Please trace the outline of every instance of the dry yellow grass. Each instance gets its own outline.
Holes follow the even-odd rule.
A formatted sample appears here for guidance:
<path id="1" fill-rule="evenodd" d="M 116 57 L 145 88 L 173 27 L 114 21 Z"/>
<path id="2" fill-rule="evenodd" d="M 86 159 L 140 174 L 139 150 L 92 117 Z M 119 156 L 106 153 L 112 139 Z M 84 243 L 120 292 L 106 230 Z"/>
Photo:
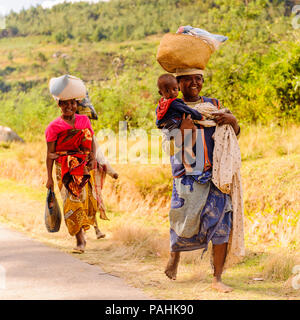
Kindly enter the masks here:
<path id="1" fill-rule="evenodd" d="M 288 125 L 281 127 L 274 125 L 270 125 L 269 127 L 263 126 L 250 126 L 243 128 L 239 139 L 239 143 L 241 150 L 243 160 L 254 160 L 262 158 L 273 158 L 288 155 L 299 154 L 300 146 L 300 142 L 299 138 L 300 132 L 300 127 L 289 123 Z"/>
<path id="2" fill-rule="evenodd" d="M 290 277 L 293 267 L 300 264 L 300 256 L 295 253 L 285 252 L 275 252 L 271 255 L 264 259 L 262 263 L 262 274 L 266 279 L 275 280 L 286 280 Z"/>
<path id="3" fill-rule="evenodd" d="M 171 281 L 165 277 L 163 271 L 168 258 L 164 255 L 160 256 L 160 252 L 167 252 L 168 240 L 168 235 L 159 237 L 151 230 L 129 223 L 124 228 L 124 217 L 120 215 L 115 215 L 111 213 L 112 221 L 100 224 L 107 234 L 106 239 L 96 240 L 92 229 L 87 232 L 87 249 L 85 255 L 75 256 L 90 264 L 99 265 L 104 271 L 123 278 L 132 285 L 142 289 L 152 296 L 162 299 L 277 299 L 299 299 L 298 292 L 291 287 L 290 280 L 285 281 L 286 277 L 282 277 L 280 270 L 290 273 L 284 261 L 279 258 L 274 262 L 273 254 L 268 255 L 261 266 L 259 264 L 262 259 L 260 253 L 248 252 L 245 263 L 227 271 L 224 276 L 224 281 L 235 289 L 231 294 L 221 294 L 210 290 L 211 270 L 209 259 L 210 253 L 206 254 L 201 261 L 199 251 L 183 253 L 177 281 Z M 20 192 L 24 186 L 6 182 L 0 180 L 0 203 L 5 202 L 6 206 L 0 208 L 0 222 L 8 224 L 12 227 L 22 231 L 37 239 L 69 253 L 74 245 L 74 239 L 68 235 L 65 225 L 62 224 L 60 232 L 55 234 L 50 234 L 46 232 L 43 219 L 43 201 L 35 200 L 41 196 L 35 193 L 31 194 L 28 190 L 23 192 L 20 199 Z M 265 277 L 265 281 L 253 281 L 253 277 Z M 15 188 L 18 193 L 13 196 L 11 192 Z M 3 193 L 3 183 L 7 189 Z M 278 264 L 285 264 L 282 268 Z M 266 268 L 263 273 L 262 267 Z M 277 278 L 279 271 L 280 279 Z"/>

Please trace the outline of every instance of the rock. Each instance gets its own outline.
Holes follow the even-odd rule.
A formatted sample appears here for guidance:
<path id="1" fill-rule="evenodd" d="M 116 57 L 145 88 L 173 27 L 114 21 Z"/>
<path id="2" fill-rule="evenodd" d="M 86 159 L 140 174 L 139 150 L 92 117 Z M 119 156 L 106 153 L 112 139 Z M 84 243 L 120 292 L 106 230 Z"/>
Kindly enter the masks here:
<path id="1" fill-rule="evenodd" d="M 24 143 L 24 140 L 17 135 L 13 130 L 8 127 L 0 126 L 0 142 L 10 142 L 15 141 L 19 142 Z"/>

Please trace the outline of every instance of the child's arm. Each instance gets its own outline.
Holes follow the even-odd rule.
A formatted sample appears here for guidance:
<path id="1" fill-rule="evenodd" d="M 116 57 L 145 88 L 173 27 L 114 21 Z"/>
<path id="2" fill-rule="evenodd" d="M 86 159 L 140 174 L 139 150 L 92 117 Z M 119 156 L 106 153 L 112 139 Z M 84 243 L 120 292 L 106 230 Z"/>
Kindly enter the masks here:
<path id="1" fill-rule="evenodd" d="M 200 120 L 204 117 L 197 111 L 189 107 L 180 99 L 175 99 L 171 104 L 168 110 L 163 119 L 160 120 L 160 122 L 156 122 L 158 128 L 162 129 L 163 133 L 163 137 L 162 146 L 166 153 L 172 155 L 182 150 L 182 146 L 184 134 L 185 129 L 192 129 L 192 145 L 194 145 L 195 135 L 195 127 L 193 123 L 192 118 L 196 120 Z"/>
<path id="2" fill-rule="evenodd" d="M 188 106 L 181 99 L 177 99 L 173 101 L 172 102 L 168 110 L 162 119 L 156 121 L 156 124 L 159 129 L 166 129 L 170 131 L 181 126 L 181 122 L 183 118 L 183 115 L 187 116 L 190 115 L 193 120 L 200 120 L 204 119 L 200 112 Z"/>
<path id="3" fill-rule="evenodd" d="M 192 130 L 192 146 L 194 146 L 196 139 L 196 127 L 194 124 L 190 114 L 186 116 L 184 112 L 182 119 L 178 120 L 172 119 L 166 122 L 162 130 L 163 134 L 162 146 L 164 150 L 167 154 L 172 155 L 182 151 L 183 140 L 188 138 L 184 136 L 186 130 Z"/>
<path id="4" fill-rule="evenodd" d="M 181 113 L 186 115 L 190 114 L 193 120 L 202 120 L 203 118 L 203 116 L 196 110 L 192 108 L 187 105 L 181 100 L 177 100 L 173 102 L 171 106 L 175 110 Z"/>

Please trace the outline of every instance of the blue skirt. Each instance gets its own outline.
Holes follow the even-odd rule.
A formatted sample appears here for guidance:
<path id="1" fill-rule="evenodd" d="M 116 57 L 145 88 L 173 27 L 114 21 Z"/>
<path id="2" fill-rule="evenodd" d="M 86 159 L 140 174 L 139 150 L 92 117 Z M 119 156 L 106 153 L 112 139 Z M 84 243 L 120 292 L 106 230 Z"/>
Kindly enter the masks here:
<path id="1" fill-rule="evenodd" d="M 232 225 L 232 207 L 230 195 L 222 193 L 210 180 L 200 184 L 193 176 L 185 175 L 181 177 L 173 179 L 173 188 L 170 213 L 169 212 L 170 226 L 170 248 L 172 252 L 197 250 L 198 249 L 204 249 L 204 253 L 207 249 L 209 241 L 216 245 L 228 242 Z"/>

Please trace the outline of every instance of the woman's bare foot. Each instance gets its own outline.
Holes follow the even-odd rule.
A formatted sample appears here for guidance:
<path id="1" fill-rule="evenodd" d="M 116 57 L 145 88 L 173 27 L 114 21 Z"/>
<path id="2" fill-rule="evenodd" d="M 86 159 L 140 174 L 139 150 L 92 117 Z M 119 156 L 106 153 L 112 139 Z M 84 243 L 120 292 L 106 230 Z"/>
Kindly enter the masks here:
<path id="1" fill-rule="evenodd" d="M 166 273 L 167 277 L 173 280 L 176 280 L 177 270 L 180 258 L 180 252 L 170 252 L 170 257 L 167 265 L 165 271 L 165 275 Z"/>
<path id="2" fill-rule="evenodd" d="M 212 283 L 212 289 L 219 291 L 217 292 L 228 293 L 234 291 L 232 290 L 234 289 L 228 286 L 223 283 L 222 282 L 221 280 L 217 280 L 215 277 Z"/>
<path id="3" fill-rule="evenodd" d="M 80 246 L 76 246 L 76 247 L 72 249 L 72 253 L 76 253 L 80 254 L 84 253 L 84 247 Z"/>
<path id="4" fill-rule="evenodd" d="M 97 239 L 100 239 L 105 237 L 106 235 L 100 231 L 100 229 L 99 229 L 97 230 L 96 231 L 96 235 Z"/>

